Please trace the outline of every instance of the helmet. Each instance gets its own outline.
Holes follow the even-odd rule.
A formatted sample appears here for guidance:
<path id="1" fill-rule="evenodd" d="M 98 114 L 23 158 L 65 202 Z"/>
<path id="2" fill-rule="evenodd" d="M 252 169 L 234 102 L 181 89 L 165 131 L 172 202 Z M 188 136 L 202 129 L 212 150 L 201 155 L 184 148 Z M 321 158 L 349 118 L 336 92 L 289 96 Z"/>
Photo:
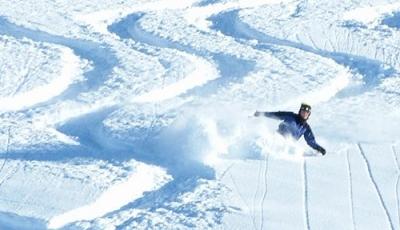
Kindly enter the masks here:
<path id="1" fill-rule="evenodd" d="M 305 103 L 302 103 L 300 107 L 299 112 L 298 111 L 299 116 L 303 122 L 307 121 L 311 113 L 311 106 Z M 302 113 L 302 111 L 305 111 L 309 113 L 307 115 Z"/>
<path id="2" fill-rule="evenodd" d="M 300 110 L 299 111 L 303 110 L 306 111 L 311 112 L 311 106 L 309 104 L 303 103 L 302 103 L 300 107 Z"/>

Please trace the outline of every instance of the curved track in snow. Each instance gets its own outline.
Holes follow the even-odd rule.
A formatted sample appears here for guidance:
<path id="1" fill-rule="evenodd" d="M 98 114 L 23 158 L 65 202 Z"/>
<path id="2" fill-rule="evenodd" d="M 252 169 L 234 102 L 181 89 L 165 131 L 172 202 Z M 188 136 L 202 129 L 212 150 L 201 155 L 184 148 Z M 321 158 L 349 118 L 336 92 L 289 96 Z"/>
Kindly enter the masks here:
<path id="1" fill-rule="evenodd" d="M 274 37 L 256 30 L 240 20 L 238 15 L 240 11 L 234 10 L 213 16 L 211 20 L 214 29 L 220 31 L 226 35 L 231 36 L 239 42 L 250 44 L 255 41 L 257 41 L 253 46 L 258 49 L 264 50 L 262 49 L 274 50 L 274 46 L 280 46 L 293 48 L 301 50 L 305 52 L 310 53 L 326 58 L 334 60 L 335 62 L 361 74 L 365 83 L 362 88 L 353 88 L 347 89 L 347 85 L 346 81 L 350 81 L 350 79 L 338 78 L 337 86 L 333 88 L 332 93 L 324 89 L 323 88 L 324 94 L 329 94 L 331 98 L 334 97 L 350 97 L 365 93 L 379 85 L 380 78 L 375 77 L 383 73 L 382 79 L 394 74 L 397 71 L 392 67 L 383 69 L 381 61 L 369 59 L 365 57 L 357 56 L 347 53 L 333 52 L 319 49 L 303 44 Z"/>
<path id="2" fill-rule="evenodd" d="M 72 85 L 66 89 L 54 98 L 49 98 L 48 105 L 58 100 L 64 100 L 74 98 L 79 94 L 91 90 L 95 90 L 102 85 L 107 78 L 113 67 L 118 63 L 117 58 L 113 54 L 112 50 L 103 44 L 99 44 L 94 42 L 82 40 L 67 38 L 51 34 L 22 27 L 22 26 L 15 25 L 9 22 L 4 18 L 0 18 L 0 26 L 1 30 L 0 34 L 8 35 L 19 39 L 26 38 L 30 39 L 36 42 L 41 42 L 59 45 L 70 48 L 75 54 L 84 59 L 91 61 L 94 67 L 93 69 L 85 73 L 85 81 Z"/>
<path id="3" fill-rule="evenodd" d="M 356 229 L 356 224 L 354 214 L 355 209 L 354 205 L 354 201 L 353 184 L 353 178 L 351 170 L 351 165 L 349 157 L 349 151 L 347 151 L 346 154 L 346 160 L 348 168 L 349 186 L 348 184 L 349 190 L 349 198 L 351 214 L 351 218 L 353 229 Z"/>
<path id="4" fill-rule="evenodd" d="M 400 222 L 400 203 L 399 194 L 400 176 L 400 169 L 397 152 L 395 146 L 392 146 L 393 155 L 394 159 L 394 162 L 396 166 L 397 172 L 397 176 L 395 188 L 396 196 L 397 214 L 398 219 Z M 400 227 L 400 223 L 399 221 L 399 225 Z"/>
<path id="5" fill-rule="evenodd" d="M 154 47 L 165 49 L 173 49 L 188 55 L 193 55 L 192 60 L 198 67 L 192 72 L 197 76 L 189 76 L 185 79 L 181 81 L 182 87 L 176 85 L 172 85 L 168 87 L 154 92 L 150 92 L 146 95 L 141 96 L 133 101 L 143 101 L 142 97 L 146 98 L 158 98 L 153 94 L 168 94 L 169 90 L 185 93 L 187 90 L 189 96 L 193 93 L 203 96 L 216 90 L 218 90 L 218 86 L 223 86 L 233 81 L 238 81 L 250 71 L 253 69 L 254 64 L 249 61 L 236 58 L 236 57 L 222 53 L 217 53 L 195 48 L 189 45 L 170 40 L 153 34 L 141 28 L 140 20 L 147 15 L 143 13 L 135 13 L 130 15 L 108 27 L 110 31 L 116 34 L 123 39 L 131 39 L 134 41 Z M 204 80 L 192 86 L 189 82 L 184 81 L 189 81 L 191 77 L 198 81 L 203 78 Z M 193 89 L 195 85 L 197 88 Z"/>
<path id="6" fill-rule="evenodd" d="M 388 224 L 392 230 L 395 229 L 391 218 L 387 206 L 384 201 L 383 196 L 372 173 L 371 167 L 369 162 L 366 156 L 365 152 L 362 147 L 360 143 L 358 143 L 358 146 L 360 153 L 362 156 L 366 165 L 368 173 L 370 180 L 374 187 L 377 195 L 380 201 L 381 206 L 384 211 L 385 215 L 386 215 Z"/>
<path id="7" fill-rule="evenodd" d="M 104 226 L 117 229 L 186 228 L 250 227 L 256 229 L 291 229 L 302 225 L 306 229 L 331 228 L 361 228 L 367 226 L 364 210 L 358 207 L 368 198 L 378 198 L 379 202 L 366 202 L 365 210 L 375 210 L 377 225 L 385 223 L 392 229 L 398 229 L 390 199 L 396 199 L 396 213 L 399 218 L 399 164 L 395 147 L 390 154 L 384 153 L 382 162 L 373 164 L 358 141 L 377 136 L 371 124 L 384 119 L 369 119 L 375 107 L 394 123 L 383 123 L 383 130 L 397 125 L 398 111 L 390 107 L 399 103 L 397 57 L 391 50 L 375 49 L 375 58 L 355 52 L 357 47 L 350 34 L 342 38 L 326 39 L 323 50 L 318 41 L 306 31 L 297 41 L 268 32 L 274 25 L 265 24 L 266 31 L 258 28 L 257 19 L 245 18 L 248 10 L 263 10 L 273 16 L 271 5 L 284 12 L 290 10 L 290 19 L 299 23 L 309 20 L 307 13 L 314 4 L 308 1 L 241 0 L 237 1 L 206 0 L 202 1 L 154 1 L 141 4 L 137 2 L 128 8 L 122 0 L 116 8 L 79 9 L 80 5 L 64 18 L 78 27 L 65 33 L 75 38 L 29 29 L 36 28 L 35 19 L 22 21 L 23 26 L 12 23 L 0 15 L 0 33 L 20 41 L 26 39 L 37 44 L 51 44 L 65 50 L 64 71 L 58 79 L 19 98 L 11 96 L 0 102 L 6 112 L 0 118 L 6 122 L 13 119 L 20 121 L 12 146 L 17 150 L 9 151 L 10 141 L 3 132 L 0 138 L 6 147 L 0 167 L 0 196 L 14 196 L 0 201 L 7 208 L 0 210 L 0 226 L 8 220 L 19 220 L 40 227 L 47 221 L 50 228 L 100 228 Z M 327 156 L 299 160 L 282 148 L 278 154 L 269 151 L 262 160 L 263 147 L 256 150 L 246 145 L 249 137 L 270 135 L 263 120 L 254 125 L 248 116 L 254 110 L 297 109 L 298 103 L 304 100 L 316 105 L 312 125 L 328 152 Z M 382 21 L 391 28 L 383 28 L 380 33 L 396 33 L 398 13 Z M 392 182 L 384 183 L 380 180 L 394 172 L 380 166 L 394 163 L 396 172 L 394 198 Z M 338 149 L 345 138 L 358 144 L 358 148 L 349 150 L 344 157 Z M 393 138 L 378 144 L 385 146 L 397 137 L 393 128 L 381 139 Z M 73 81 L 74 75 L 68 72 L 70 66 L 76 67 L 84 79 Z M 214 156 L 226 166 L 205 162 L 207 154 Z M 53 194 L 50 204 L 35 207 L 46 199 L 47 194 Z M 339 139 L 332 130 L 347 128 Z M 336 48 L 340 39 L 345 43 L 340 45 L 348 48 L 348 52 Z M 358 26 L 346 23 L 340 26 L 354 29 Z M 91 66 L 79 66 L 79 60 L 87 61 Z M 236 204 L 231 207 L 227 189 Z M 21 196 L 12 193 L 15 188 L 22 190 Z M 331 194 L 332 200 L 325 200 L 325 194 Z M 75 198 L 70 203 L 60 198 Z M 45 184 L 58 179 L 57 185 Z M 331 216 L 321 209 L 334 211 Z M 79 37 L 92 37 L 92 42 Z M 30 192 L 25 189 L 32 185 L 34 190 Z M 108 203 L 111 198 L 118 198 L 112 204 Z M 334 222 L 330 216 L 337 217 L 340 221 Z M 288 155 L 287 159 L 279 159 L 280 155 Z M 22 82 L 17 91 L 22 89 L 26 83 Z M 366 187 L 365 196 L 359 190 Z M 15 209 L 16 217 L 8 213 Z M 347 108 L 356 114 L 345 113 Z M 227 206 L 235 210 L 229 214 Z M 41 96 L 42 89 L 49 93 Z M 242 152 L 234 155 L 235 148 Z M 387 56 L 388 62 L 381 61 Z"/>

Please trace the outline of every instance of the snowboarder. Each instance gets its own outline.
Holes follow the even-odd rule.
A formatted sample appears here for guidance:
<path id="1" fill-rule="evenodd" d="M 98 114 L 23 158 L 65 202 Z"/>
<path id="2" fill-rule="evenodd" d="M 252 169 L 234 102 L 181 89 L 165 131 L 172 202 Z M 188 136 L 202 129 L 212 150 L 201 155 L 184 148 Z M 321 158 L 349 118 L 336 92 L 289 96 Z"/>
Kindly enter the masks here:
<path id="1" fill-rule="evenodd" d="M 317 143 L 310 127 L 307 122 L 308 119 L 311 113 L 311 106 L 307 104 L 302 103 L 298 113 L 278 111 L 279 112 L 264 112 L 256 111 L 254 115 L 255 117 L 263 116 L 279 120 L 284 120 L 280 124 L 278 129 L 278 133 L 285 137 L 291 137 L 297 140 L 303 135 L 308 145 L 319 152 L 325 156 L 326 150 Z"/>

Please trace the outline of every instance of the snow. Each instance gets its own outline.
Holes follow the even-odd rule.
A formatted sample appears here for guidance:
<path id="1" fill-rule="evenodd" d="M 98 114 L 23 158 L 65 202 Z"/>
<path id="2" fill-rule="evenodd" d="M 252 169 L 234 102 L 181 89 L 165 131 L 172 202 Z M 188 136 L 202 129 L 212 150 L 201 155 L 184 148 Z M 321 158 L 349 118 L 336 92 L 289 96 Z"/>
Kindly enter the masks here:
<path id="1" fill-rule="evenodd" d="M 213 80 L 218 77 L 218 73 L 214 66 L 209 63 L 205 60 L 200 59 L 194 56 L 188 56 L 189 61 L 196 65 L 191 74 L 187 75 L 185 78 L 175 83 L 173 83 L 161 89 L 157 89 L 134 98 L 133 98 L 131 102 L 135 103 L 158 102 L 179 96 L 181 94 L 195 87 L 201 86 L 209 81 Z"/>
<path id="2" fill-rule="evenodd" d="M 382 20 L 382 24 L 387 25 L 387 26 L 399 29 L 400 27 L 399 21 L 400 13 L 399 11 L 393 11 L 391 14 Z"/>
<path id="3" fill-rule="evenodd" d="M 399 2 L 391 0 L 370 1 L 196 0 L 184 1 L 156 0 L 36 1 L 0 1 L 0 199 L 0 229 L 305 229 L 400 229 L 399 215 L 400 147 L 400 97 Z M 253 116 L 255 111 L 297 111 L 301 102 L 310 103 L 313 108 L 309 123 L 318 142 L 328 150 L 325 156 L 318 155 L 303 141 L 288 140 L 275 133 L 280 121 Z"/>
<path id="4" fill-rule="evenodd" d="M 83 206 L 54 217 L 49 221 L 48 228 L 59 228 L 69 223 L 77 221 L 94 219 L 110 212 L 118 209 L 129 203 L 132 200 L 137 199 L 142 196 L 144 192 L 153 190 L 160 186 L 160 182 L 165 183 L 166 179 L 162 171 L 153 169 L 146 165 L 139 165 L 134 168 L 138 171 L 132 175 L 125 181 L 115 185 L 102 193 L 101 195 L 94 203 Z M 137 189 L 131 189 L 135 187 Z"/>
<path id="5" fill-rule="evenodd" d="M 343 19 L 348 20 L 354 20 L 367 25 L 370 27 L 374 27 L 381 20 L 384 15 L 391 13 L 395 11 L 400 7 L 400 3 L 394 3 L 392 4 L 371 6 L 358 8 L 344 13 L 343 18 Z"/>
<path id="6" fill-rule="evenodd" d="M 79 58 L 73 54 L 71 50 L 67 48 L 63 48 L 59 51 L 61 56 L 59 62 L 63 65 L 61 70 L 55 73 L 51 73 L 57 77 L 52 81 L 47 83 L 47 84 L 35 87 L 32 90 L 24 92 L 18 92 L 18 89 L 14 94 L 15 96 L 1 98 L 0 102 L 0 106 L 2 111 L 8 111 L 12 110 L 14 111 L 23 109 L 48 100 L 60 94 L 66 90 L 72 84 L 78 80 L 82 73 L 81 68 L 82 65 Z M 24 73 L 26 78 L 30 73 Z M 24 81 L 20 85 L 24 86 Z M 7 52 L 2 54 L 7 55 Z"/>

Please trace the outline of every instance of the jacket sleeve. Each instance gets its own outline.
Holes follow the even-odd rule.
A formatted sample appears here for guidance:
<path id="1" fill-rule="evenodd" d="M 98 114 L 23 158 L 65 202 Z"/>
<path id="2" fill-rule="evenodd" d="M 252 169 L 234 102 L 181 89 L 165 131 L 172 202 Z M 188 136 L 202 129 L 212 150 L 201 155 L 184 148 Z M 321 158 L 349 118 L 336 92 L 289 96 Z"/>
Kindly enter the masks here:
<path id="1" fill-rule="evenodd" d="M 320 151 L 321 148 L 322 150 L 322 147 L 318 144 L 317 143 L 310 127 L 308 125 L 306 132 L 304 133 L 304 137 L 308 145 L 314 149 Z"/>
<path id="2" fill-rule="evenodd" d="M 277 112 L 265 112 L 262 114 L 266 117 L 278 120 L 283 120 L 288 117 L 292 116 L 295 114 L 292 112 L 287 112 L 279 111 Z"/>

